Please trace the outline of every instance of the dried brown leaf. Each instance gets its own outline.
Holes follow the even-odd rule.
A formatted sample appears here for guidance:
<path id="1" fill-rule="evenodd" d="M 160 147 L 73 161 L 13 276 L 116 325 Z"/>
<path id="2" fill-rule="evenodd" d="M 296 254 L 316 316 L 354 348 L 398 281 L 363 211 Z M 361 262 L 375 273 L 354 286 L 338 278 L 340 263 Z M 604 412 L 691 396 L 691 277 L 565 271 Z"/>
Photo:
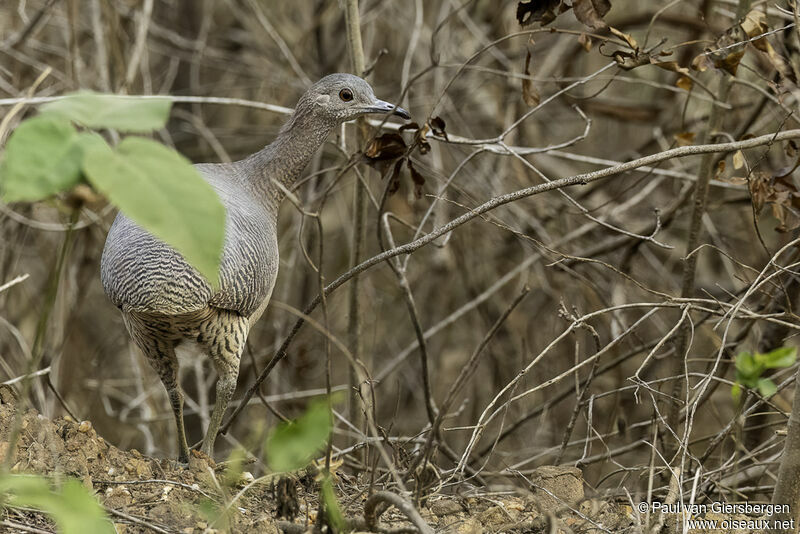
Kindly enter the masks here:
<path id="1" fill-rule="evenodd" d="M 692 80 L 687 76 L 680 76 L 676 82 L 676 86 L 682 89 L 687 91 L 691 91 L 693 84 Z"/>
<path id="2" fill-rule="evenodd" d="M 576 17 L 581 23 L 595 30 L 599 30 L 609 28 L 602 17 L 611 9 L 611 4 L 606 0 L 573 0 L 572 6 Z"/>
<path id="3" fill-rule="evenodd" d="M 593 45 L 592 39 L 589 35 L 585 33 L 581 33 L 578 38 L 578 42 L 586 52 L 590 51 Z"/>
<path id="4" fill-rule="evenodd" d="M 410 172 L 414 187 L 414 194 L 416 199 L 420 199 L 422 196 L 422 187 L 425 183 L 425 179 L 422 175 L 413 165 L 410 159 L 407 162 L 407 166 Z"/>
<path id="5" fill-rule="evenodd" d="M 538 105 L 540 101 L 540 96 L 533 86 L 533 84 L 531 80 L 527 78 L 523 78 L 522 83 L 522 94 L 524 102 L 531 107 Z M 529 67 L 531 59 L 531 55 L 530 50 L 528 50 L 525 61 L 524 73 L 526 76 L 530 76 L 530 71 Z"/>
<path id="6" fill-rule="evenodd" d="M 630 35 L 620 31 L 613 27 L 608 26 L 610 32 L 625 41 L 631 49 L 636 50 L 638 49 L 638 44 L 636 40 Z"/>
<path id="7" fill-rule="evenodd" d="M 786 59 L 774 49 L 766 36 L 753 40 L 751 43 L 756 49 L 765 54 L 768 60 L 779 74 L 784 78 L 796 83 L 797 78 L 793 70 Z M 752 10 L 745 18 L 741 25 L 742 29 L 750 39 L 754 38 L 765 33 L 769 30 L 764 12 L 757 10 Z"/>
<path id="8" fill-rule="evenodd" d="M 734 154 L 732 158 L 733 167 L 737 170 L 742 168 L 744 165 L 744 156 L 741 150 L 737 150 Z"/>
<path id="9" fill-rule="evenodd" d="M 690 74 L 687 68 L 681 66 L 675 61 L 657 61 L 651 58 L 650 62 L 654 65 L 665 70 L 666 70 L 682 74 L 686 76 Z"/>
<path id="10" fill-rule="evenodd" d="M 744 31 L 740 25 L 735 25 L 722 34 L 715 42 L 715 49 L 707 53 L 715 67 L 724 70 L 732 75 L 736 75 L 739 64 L 745 52 L 745 46 L 742 44 L 747 38 Z"/>
<path id="11" fill-rule="evenodd" d="M 366 148 L 365 155 L 369 160 L 376 161 L 392 160 L 401 156 L 405 153 L 407 146 L 404 139 L 398 133 L 386 133 L 373 139 Z"/>
<path id="12" fill-rule="evenodd" d="M 768 194 L 768 183 L 769 177 L 764 173 L 754 173 L 754 174 L 750 181 L 750 192 L 754 210 L 756 214 L 760 213 L 766 201 Z"/>
<path id="13" fill-rule="evenodd" d="M 441 117 L 437 116 L 431 118 L 428 124 L 435 135 L 447 139 L 447 134 L 445 130 L 446 124 L 444 120 Z"/>
<path id="14" fill-rule="evenodd" d="M 705 52 L 696 56 L 691 63 L 691 68 L 699 72 L 704 72 L 709 68 L 713 66 L 713 63 L 707 54 Z"/>
<path id="15" fill-rule="evenodd" d="M 516 17 L 520 25 L 525 26 L 538 21 L 542 25 L 546 25 L 553 21 L 558 15 L 556 11 L 561 4 L 561 0 L 531 0 L 527 2 L 520 1 L 517 6 Z"/>
<path id="16" fill-rule="evenodd" d="M 734 185 L 743 185 L 748 183 L 747 178 L 742 176 L 732 176 L 728 177 L 722 176 L 718 178 L 720 181 Z"/>
<path id="17" fill-rule="evenodd" d="M 693 144 L 696 133 L 694 132 L 681 132 L 683 133 L 676 134 L 675 138 L 679 146 L 687 146 Z"/>
<path id="18" fill-rule="evenodd" d="M 779 232 L 787 232 L 800 227 L 800 192 L 790 173 L 797 168 L 799 161 L 792 166 L 778 171 L 779 175 L 769 176 L 764 173 L 755 173 L 750 182 L 750 192 L 755 212 L 759 213 L 765 205 L 769 204 L 773 215 L 779 223 L 775 230 Z"/>
<path id="19" fill-rule="evenodd" d="M 752 39 L 758 35 L 765 33 L 768 29 L 766 21 L 766 16 L 762 11 L 753 9 L 747 14 L 741 24 L 742 29 L 748 37 Z"/>
<path id="20" fill-rule="evenodd" d="M 715 171 L 714 179 L 719 181 L 724 174 L 726 167 L 725 161 L 724 160 L 720 160 L 717 164 L 716 173 Z"/>
<path id="21" fill-rule="evenodd" d="M 402 159 L 398 159 L 393 168 L 391 173 L 387 187 L 387 196 L 392 196 L 399 190 L 400 186 L 400 172 L 402 167 L 403 161 Z"/>

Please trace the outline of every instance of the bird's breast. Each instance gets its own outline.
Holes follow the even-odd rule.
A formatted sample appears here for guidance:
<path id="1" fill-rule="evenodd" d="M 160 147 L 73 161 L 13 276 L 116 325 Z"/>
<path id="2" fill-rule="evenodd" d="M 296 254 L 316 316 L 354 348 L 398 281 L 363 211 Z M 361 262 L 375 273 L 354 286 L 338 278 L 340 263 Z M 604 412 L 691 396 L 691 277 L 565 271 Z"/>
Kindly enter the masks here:
<path id="1" fill-rule="evenodd" d="M 257 212 L 229 209 L 229 215 L 224 252 L 220 271 L 220 289 L 211 299 L 210 304 L 234 310 L 249 318 L 260 310 L 262 313 L 276 282 L 279 262 L 277 239 L 274 222 L 266 215 Z"/>

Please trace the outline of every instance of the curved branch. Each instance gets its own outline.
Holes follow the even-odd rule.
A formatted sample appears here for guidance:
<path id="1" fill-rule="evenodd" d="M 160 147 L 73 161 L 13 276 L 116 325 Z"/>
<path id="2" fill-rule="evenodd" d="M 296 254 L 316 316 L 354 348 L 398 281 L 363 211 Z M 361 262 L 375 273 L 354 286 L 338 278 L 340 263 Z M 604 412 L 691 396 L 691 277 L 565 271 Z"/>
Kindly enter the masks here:
<path id="1" fill-rule="evenodd" d="M 786 140 L 800 138 L 800 128 L 763 135 L 740 141 L 679 147 L 668 150 L 595 171 L 576 175 L 522 189 L 493 198 L 442 226 L 406 244 L 393 248 L 369 258 L 338 277 L 325 288 L 325 295 L 332 293 L 351 278 L 393 257 L 414 252 L 460 226 L 502 205 L 545 192 L 575 185 L 582 185 L 629 171 L 647 165 L 653 165 L 674 158 L 718 152 L 730 152 L 767 145 Z M 220 429 L 220 433 L 224 434 L 238 415 L 244 408 L 277 363 L 285 357 L 289 346 L 303 325 L 304 320 L 299 318 L 278 351 L 268 363 L 256 381 L 246 393 L 242 401 L 224 426 Z M 317 307 L 321 300 L 318 295 L 304 310 L 304 314 L 308 315 Z"/>
<path id="2" fill-rule="evenodd" d="M 423 534 L 433 534 L 434 530 L 427 524 L 410 502 L 398 495 L 387 491 L 380 491 L 371 495 L 364 504 L 364 512 L 367 528 L 373 531 L 377 525 L 378 519 L 382 511 L 378 513 L 378 504 L 385 503 L 395 507 Z"/>

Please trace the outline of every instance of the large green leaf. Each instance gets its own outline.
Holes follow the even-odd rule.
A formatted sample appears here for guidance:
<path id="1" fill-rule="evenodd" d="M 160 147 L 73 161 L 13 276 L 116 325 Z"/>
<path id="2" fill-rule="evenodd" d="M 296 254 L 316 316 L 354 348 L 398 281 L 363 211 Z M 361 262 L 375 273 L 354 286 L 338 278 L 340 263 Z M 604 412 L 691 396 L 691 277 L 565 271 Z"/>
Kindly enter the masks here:
<path id="1" fill-rule="evenodd" d="M 67 95 L 63 98 L 43 105 L 40 110 L 43 113 L 61 116 L 85 126 L 97 129 L 106 128 L 129 132 L 147 132 L 164 127 L 168 118 L 172 102 L 168 98 L 150 97 L 146 98 L 131 96 L 95 93 L 88 91 L 81 91 Z"/>
<path id="2" fill-rule="evenodd" d="M 176 249 L 216 288 L 218 284 L 219 266 L 225 234 L 225 210 L 215 191 L 200 175 L 190 162 L 173 150 L 153 141 L 139 137 L 128 137 L 121 142 L 116 151 L 94 150 L 87 153 L 84 163 L 84 171 L 89 181 L 135 222 Z"/>
<path id="3" fill-rule="evenodd" d="M 85 151 L 105 145 L 101 137 L 96 134 L 86 132 L 80 133 L 66 120 L 54 117 L 38 116 L 21 123 L 9 138 L 0 170 L 0 188 L 3 200 L 7 202 L 24 201 L 36 201 L 71 188 L 81 179 L 81 164 Z"/>
<path id="4" fill-rule="evenodd" d="M 269 436 L 267 442 L 267 461 L 271 469 L 278 472 L 291 471 L 305 467 L 311 460 L 324 446 L 331 430 L 329 401 L 318 401 L 311 404 L 305 414 L 295 421 L 279 425 Z"/>
<path id="5" fill-rule="evenodd" d="M 12 505 L 29 507 L 44 511 L 52 517 L 62 534 L 105 534 L 114 532 L 113 526 L 98 503 L 86 489 L 76 479 L 67 479 L 58 491 L 52 490 L 49 483 L 44 477 L 28 475 L 2 475 L 0 479 L 0 494 L 7 494 L 7 502 Z"/>

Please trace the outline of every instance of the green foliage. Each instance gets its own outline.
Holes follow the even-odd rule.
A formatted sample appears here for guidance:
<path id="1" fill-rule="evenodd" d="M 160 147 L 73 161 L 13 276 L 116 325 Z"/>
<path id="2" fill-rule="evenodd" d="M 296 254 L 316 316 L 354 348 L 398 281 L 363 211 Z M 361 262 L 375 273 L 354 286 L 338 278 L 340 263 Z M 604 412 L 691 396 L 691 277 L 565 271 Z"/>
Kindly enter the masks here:
<path id="1" fill-rule="evenodd" d="M 295 421 L 281 424 L 272 431 L 267 439 L 267 462 L 271 469 L 277 472 L 291 471 L 305 467 L 324 446 L 331 432 L 330 405 L 328 400 L 313 402 L 302 416 Z"/>
<path id="2" fill-rule="evenodd" d="M 735 363 L 736 371 L 736 382 L 732 387 L 732 394 L 735 399 L 740 399 L 742 387 L 757 389 L 762 396 L 769 396 L 777 392 L 777 387 L 771 379 L 762 377 L 763 373 L 768 369 L 777 368 L 787 368 L 795 363 L 797 355 L 797 349 L 792 347 L 781 347 L 765 354 L 757 353 L 743 352 L 737 355 Z"/>
<path id="3" fill-rule="evenodd" d="M 225 209 L 213 188 L 199 176 L 188 160 L 174 151 L 156 142 L 141 137 L 128 137 L 121 142 L 116 151 L 94 150 L 88 153 L 84 161 L 84 169 L 89 182 L 103 193 L 131 219 L 178 250 L 194 267 L 210 281 L 217 282 L 225 229 Z"/>
<path id="4" fill-rule="evenodd" d="M 140 137 L 126 137 L 114 151 L 95 133 L 77 130 L 69 121 L 93 128 L 109 128 L 138 132 L 164 127 L 169 114 L 170 100 L 161 98 L 146 99 L 81 92 L 43 106 L 43 114 L 22 122 L 9 138 L 0 167 L 0 197 L 6 202 L 41 200 L 70 189 L 84 178 L 107 197 L 130 218 L 180 252 L 216 288 L 225 229 L 225 210 L 215 191 L 186 159 L 170 148 Z"/>
<path id="5" fill-rule="evenodd" d="M 334 528 L 336 532 L 346 531 L 347 527 L 347 523 L 339 505 L 338 501 L 336 497 L 332 482 L 332 477 L 327 472 L 321 482 L 321 497 L 325 505 L 325 509 L 329 522 Z"/>
<path id="6" fill-rule="evenodd" d="M 171 104 L 168 98 L 146 98 L 96 93 L 89 91 L 80 91 L 67 95 L 61 99 L 46 104 L 41 107 L 41 112 L 48 115 L 60 116 L 86 127 L 96 129 L 114 129 L 125 132 L 141 133 L 163 128 L 168 120 Z"/>
<path id="7" fill-rule="evenodd" d="M 71 188 L 79 182 L 81 177 L 81 167 L 85 151 L 90 148 L 106 144 L 98 135 L 86 132 L 80 133 L 66 120 L 54 117 L 39 116 L 23 122 L 14 132 L 6 145 L 6 154 L 0 169 L 2 195 L 5 202 L 26 201 L 35 201 Z"/>
<path id="8" fill-rule="evenodd" d="M 230 532 L 230 520 L 231 510 L 223 505 L 209 498 L 204 497 L 192 506 L 207 522 L 208 524 L 213 526 L 214 531 Z"/>
<path id="9" fill-rule="evenodd" d="M 114 529 L 100 505 L 79 481 L 71 478 L 67 479 L 57 488 L 53 488 L 45 477 L 31 475 L 0 475 L 0 500 L 14 506 L 28 507 L 43 511 L 53 518 L 60 534 L 114 534 Z"/>
<path id="10" fill-rule="evenodd" d="M 244 449 L 236 448 L 230 455 L 227 460 L 225 470 L 222 476 L 222 484 L 226 487 L 234 487 L 241 479 L 244 469 L 243 467 L 247 457 Z"/>

